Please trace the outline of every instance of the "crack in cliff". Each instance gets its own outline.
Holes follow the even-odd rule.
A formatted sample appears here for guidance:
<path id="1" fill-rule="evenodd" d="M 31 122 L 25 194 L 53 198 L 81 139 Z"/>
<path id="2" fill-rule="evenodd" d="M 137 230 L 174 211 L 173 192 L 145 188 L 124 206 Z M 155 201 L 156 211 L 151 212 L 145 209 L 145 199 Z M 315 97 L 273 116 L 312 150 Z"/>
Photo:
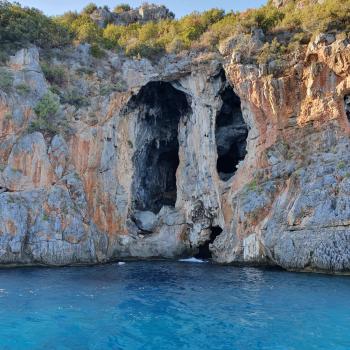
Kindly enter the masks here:
<path id="1" fill-rule="evenodd" d="M 344 106 L 346 115 L 349 122 L 350 122 L 350 95 L 345 95 L 344 98 Z"/>
<path id="2" fill-rule="evenodd" d="M 316 226 L 302 227 L 298 227 L 288 226 L 286 229 L 291 232 L 299 231 L 312 230 L 326 229 L 333 228 L 343 228 L 348 227 L 350 226 L 350 222 L 348 223 L 341 224 L 329 225 Z"/>

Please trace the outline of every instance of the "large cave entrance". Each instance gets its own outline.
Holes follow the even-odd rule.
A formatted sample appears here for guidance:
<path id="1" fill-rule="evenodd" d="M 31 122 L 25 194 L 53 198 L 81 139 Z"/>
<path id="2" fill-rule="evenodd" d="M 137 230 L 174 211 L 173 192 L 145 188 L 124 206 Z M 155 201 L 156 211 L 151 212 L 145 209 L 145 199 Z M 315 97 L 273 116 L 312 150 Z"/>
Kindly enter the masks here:
<path id="1" fill-rule="evenodd" d="M 221 77 L 223 81 L 223 87 L 220 94 L 222 101 L 222 106 L 216 117 L 216 127 L 215 131 L 218 157 L 217 162 L 217 169 L 219 176 L 223 181 L 227 181 L 235 174 L 238 163 L 243 160 L 246 154 L 246 141 L 248 133 L 248 128 L 243 118 L 240 98 L 235 93 L 230 85 L 227 81 L 224 72 L 222 72 Z"/>
<path id="2" fill-rule="evenodd" d="M 178 126 L 181 118 L 190 112 L 190 106 L 186 94 L 174 88 L 170 83 L 162 82 L 151 82 L 142 88 L 137 96 L 133 98 L 132 105 L 138 112 L 138 126 L 134 157 L 135 172 L 133 182 L 133 208 L 137 210 L 148 211 L 158 213 L 163 205 L 171 206 L 175 206 L 177 196 L 176 173 L 179 163 L 179 157 Z"/>

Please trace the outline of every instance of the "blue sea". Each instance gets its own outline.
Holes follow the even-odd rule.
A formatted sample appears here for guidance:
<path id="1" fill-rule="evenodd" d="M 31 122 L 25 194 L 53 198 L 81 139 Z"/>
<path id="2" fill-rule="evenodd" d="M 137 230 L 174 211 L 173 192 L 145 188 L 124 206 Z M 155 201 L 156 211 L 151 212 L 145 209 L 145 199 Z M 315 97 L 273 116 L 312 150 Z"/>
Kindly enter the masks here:
<path id="1" fill-rule="evenodd" d="M 156 349 L 275 350 L 350 349 L 350 277 L 290 273 L 282 271 L 214 265 L 209 263 L 171 262 L 128 262 L 123 265 L 113 264 L 94 267 L 0 269 L 0 350 L 53 350 Z"/>

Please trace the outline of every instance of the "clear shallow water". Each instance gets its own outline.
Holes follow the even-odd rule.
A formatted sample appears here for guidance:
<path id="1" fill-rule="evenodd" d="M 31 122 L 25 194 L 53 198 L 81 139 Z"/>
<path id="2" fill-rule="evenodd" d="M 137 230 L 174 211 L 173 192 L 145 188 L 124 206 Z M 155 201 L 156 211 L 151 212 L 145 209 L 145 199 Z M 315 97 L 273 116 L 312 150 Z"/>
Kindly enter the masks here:
<path id="1" fill-rule="evenodd" d="M 207 349 L 254 350 L 295 349 L 299 350 L 324 349 L 331 350 L 350 349 L 350 277 L 336 277 L 321 275 L 300 274 L 245 268 L 224 267 L 207 264 L 196 264 L 176 262 L 131 262 L 120 266 L 116 264 L 96 267 L 50 269 L 42 268 L 0 269 L 0 350 L 43 349 L 47 350 L 62 349 L 100 350 L 109 349 Z"/>

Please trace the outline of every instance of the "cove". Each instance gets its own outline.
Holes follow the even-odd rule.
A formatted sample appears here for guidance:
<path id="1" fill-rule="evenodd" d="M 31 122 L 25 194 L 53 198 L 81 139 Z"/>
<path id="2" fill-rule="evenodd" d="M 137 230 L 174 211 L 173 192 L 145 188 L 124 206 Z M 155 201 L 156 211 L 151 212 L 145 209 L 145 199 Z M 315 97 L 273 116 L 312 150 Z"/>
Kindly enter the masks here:
<path id="1" fill-rule="evenodd" d="M 85 350 L 100 349 L 237 349 L 241 350 L 320 349 L 350 349 L 349 325 L 350 321 L 350 282 L 348 277 L 289 273 L 282 271 L 214 265 L 210 263 L 198 264 L 162 261 L 158 262 L 128 262 L 124 265 L 113 264 L 93 267 L 1 269 L 0 277 L 0 348 L 15 350 L 30 349 Z"/>

